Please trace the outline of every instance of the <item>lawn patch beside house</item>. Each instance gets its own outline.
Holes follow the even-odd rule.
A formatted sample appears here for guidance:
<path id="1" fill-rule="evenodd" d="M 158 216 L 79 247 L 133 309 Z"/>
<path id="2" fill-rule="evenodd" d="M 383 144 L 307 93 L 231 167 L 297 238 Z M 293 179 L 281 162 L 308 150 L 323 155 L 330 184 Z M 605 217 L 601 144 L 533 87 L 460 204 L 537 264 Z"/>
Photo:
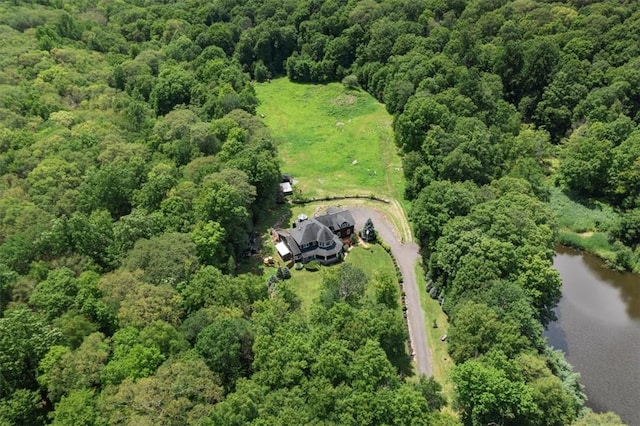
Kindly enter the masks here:
<path id="1" fill-rule="evenodd" d="M 376 243 L 367 248 L 361 247 L 356 247 L 352 248 L 345 258 L 344 263 L 350 264 L 363 270 L 367 275 L 369 279 L 369 284 L 365 293 L 369 297 L 374 297 L 373 282 L 376 273 L 385 272 L 389 274 L 395 278 L 395 268 L 389 254 L 385 252 L 383 248 Z M 320 296 L 322 289 L 322 280 L 324 271 L 335 266 L 322 266 L 319 271 L 311 272 L 304 269 L 300 270 L 291 269 L 292 277 L 289 281 L 292 285 L 297 295 L 301 298 L 303 311 L 308 312 Z"/>

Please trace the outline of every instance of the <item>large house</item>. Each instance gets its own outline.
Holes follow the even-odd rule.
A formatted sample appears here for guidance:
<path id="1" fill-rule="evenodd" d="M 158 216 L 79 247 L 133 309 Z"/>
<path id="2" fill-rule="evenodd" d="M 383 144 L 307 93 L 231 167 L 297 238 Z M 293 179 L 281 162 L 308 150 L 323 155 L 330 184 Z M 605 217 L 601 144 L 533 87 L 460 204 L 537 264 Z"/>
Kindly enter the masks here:
<path id="1" fill-rule="evenodd" d="M 280 229 L 276 230 L 278 241 L 275 247 L 284 261 L 291 260 L 305 263 L 312 260 L 317 260 L 324 265 L 341 261 L 344 247 L 343 239 L 349 238 L 354 231 L 355 221 L 349 210 L 341 210 L 332 207 L 323 215 L 309 218 L 305 215 L 300 215 L 294 223 L 292 228 L 286 230 Z"/>

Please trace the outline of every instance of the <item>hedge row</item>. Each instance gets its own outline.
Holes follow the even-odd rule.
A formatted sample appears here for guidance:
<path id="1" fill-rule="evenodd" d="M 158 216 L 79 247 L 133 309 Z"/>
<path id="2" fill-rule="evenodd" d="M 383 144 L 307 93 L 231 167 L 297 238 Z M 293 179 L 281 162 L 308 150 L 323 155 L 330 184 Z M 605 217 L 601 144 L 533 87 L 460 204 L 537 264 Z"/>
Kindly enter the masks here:
<path id="1" fill-rule="evenodd" d="M 333 196 L 318 197 L 306 198 L 297 196 L 297 197 L 291 199 L 291 203 L 296 204 L 304 204 L 321 201 L 328 201 L 348 199 L 368 199 L 390 204 L 391 202 L 390 200 L 378 197 L 372 194 L 368 195 L 355 195 Z"/>

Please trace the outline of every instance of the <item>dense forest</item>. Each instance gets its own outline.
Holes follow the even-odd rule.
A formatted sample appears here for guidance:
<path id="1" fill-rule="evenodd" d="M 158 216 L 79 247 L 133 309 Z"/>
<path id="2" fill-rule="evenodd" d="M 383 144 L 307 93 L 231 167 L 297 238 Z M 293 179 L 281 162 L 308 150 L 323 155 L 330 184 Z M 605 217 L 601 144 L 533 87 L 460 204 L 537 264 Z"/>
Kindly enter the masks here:
<path id="1" fill-rule="evenodd" d="M 506 424 L 518 425 L 619 424 L 614 415 L 589 415 L 579 380 L 561 354 L 546 347 L 542 334 L 560 297 L 560 278 L 551 263 L 558 228 L 547 204 L 550 184 L 616 208 L 621 218 L 609 231 L 629 264 L 640 239 L 640 5 L 633 1 L 449 0 L 118 0 L 14 0 L 0 3 L 0 285 L 0 425 L 215 424 L 229 425 Z M 431 296 L 440 300 L 451 321 L 449 352 L 456 365 L 452 377 L 457 397 L 448 411 L 437 383 L 431 379 L 406 380 L 397 359 L 407 332 L 381 277 L 371 284 L 360 270 L 341 265 L 325 275 L 322 300 L 309 315 L 301 312 L 296 294 L 283 281 L 270 293 L 264 276 L 238 272 L 255 224 L 276 204 L 280 172 L 276 146 L 255 112 L 258 101 L 251 83 L 281 76 L 301 83 L 338 81 L 370 92 L 393 114 L 396 143 L 401 151 L 411 220 L 421 246 Z M 381 289 L 374 298 L 363 295 L 366 284 Z"/>

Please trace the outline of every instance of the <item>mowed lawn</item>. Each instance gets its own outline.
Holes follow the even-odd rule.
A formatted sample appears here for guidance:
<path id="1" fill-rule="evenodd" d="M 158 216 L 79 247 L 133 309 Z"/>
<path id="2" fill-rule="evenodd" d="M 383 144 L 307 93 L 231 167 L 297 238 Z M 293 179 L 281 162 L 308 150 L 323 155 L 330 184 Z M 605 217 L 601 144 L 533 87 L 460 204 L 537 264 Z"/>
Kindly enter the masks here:
<path id="1" fill-rule="evenodd" d="M 374 285 L 375 273 L 385 272 L 391 275 L 395 279 L 395 269 L 390 255 L 383 250 L 381 246 L 374 244 L 366 248 L 361 246 L 355 247 L 348 253 L 345 259 L 345 263 L 355 266 L 363 270 L 367 275 L 369 279 L 369 283 L 365 293 L 369 297 L 375 297 Z M 292 277 L 290 281 L 297 294 L 301 299 L 303 311 L 309 312 L 310 308 L 314 305 L 320 296 L 322 289 L 322 281 L 325 271 L 330 269 L 339 267 L 337 264 L 332 266 L 322 267 L 319 271 L 312 272 L 305 270 L 292 270 Z"/>
<path id="2" fill-rule="evenodd" d="M 342 84 L 317 85 L 292 83 L 285 77 L 266 83 L 256 83 L 255 88 L 261 103 L 258 108 L 258 114 L 264 114 L 263 120 L 270 129 L 277 143 L 282 171 L 293 175 L 297 182 L 295 188 L 301 190 L 304 197 L 315 197 L 327 195 L 375 195 L 389 198 L 402 199 L 403 181 L 400 158 L 393 141 L 392 118 L 381 104 L 362 90 L 346 90 Z"/>

